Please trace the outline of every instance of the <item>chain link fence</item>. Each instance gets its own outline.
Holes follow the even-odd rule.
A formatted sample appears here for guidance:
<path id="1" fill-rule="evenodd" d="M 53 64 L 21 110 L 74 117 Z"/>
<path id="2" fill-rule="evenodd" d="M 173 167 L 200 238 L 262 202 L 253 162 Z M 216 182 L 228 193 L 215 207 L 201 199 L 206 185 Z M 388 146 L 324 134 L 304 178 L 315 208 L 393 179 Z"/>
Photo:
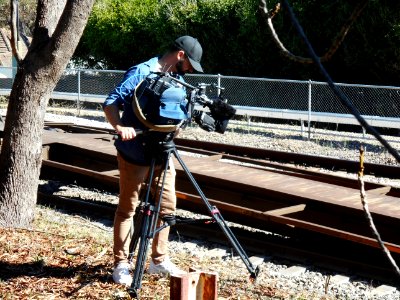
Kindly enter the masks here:
<path id="1" fill-rule="evenodd" d="M 217 96 L 221 93 L 223 98 L 238 109 L 238 114 L 249 116 L 289 119 L 294 119 L 310 123 L 311 121 L 328 122 L 347 124 L 358 124 L 355 118 L 351 116 L 330 88 L 327 83 L 311 81 L 283 80 L 216 75 L 200 74 L 189 74 L 185 76 L 186 82 L 194 86 L 200 83 L 210 84 L 206 93 L 210 98 Z M 345 84 L 338 83 L 337 86 L 345 93 L 352 103 L 368 121 L 373 122 L 372 126 L 376 126 L 392 128 L 400 128 L 400 87 Z M 59 81 L 53 93 L 53 99 L 76 100 L 78 107 L 80 102 L 91 102 L 102 103 L 108 94 L 123 78 L 124 71 L 106 70 L 66 69 Z M 13 80 L 12 76 L 15 72 L 14 68 L 0 67 L 0 94 L 9 94 Z M 224 87 L 222 91 L 214 86 Z"/>
<path id="2" fill-rule="evenodd" d="M 228 100 L 231 105 L 248 107 L 303 111 L 323 112 L 337 114 L 344 114 L 349 113 L 327 84 L 323 82 L 283 80 L 226 76 L 196 75 L 189 75 L 192 82 L 213 82 L 219 84 L 225 88 L 224 95 Z M 386 117 L 400 118 L 400 87 L 380 86 L 356 85 L 344 84 L 338 83 L 337 85 L 347 96 L 362 115 Z"/>

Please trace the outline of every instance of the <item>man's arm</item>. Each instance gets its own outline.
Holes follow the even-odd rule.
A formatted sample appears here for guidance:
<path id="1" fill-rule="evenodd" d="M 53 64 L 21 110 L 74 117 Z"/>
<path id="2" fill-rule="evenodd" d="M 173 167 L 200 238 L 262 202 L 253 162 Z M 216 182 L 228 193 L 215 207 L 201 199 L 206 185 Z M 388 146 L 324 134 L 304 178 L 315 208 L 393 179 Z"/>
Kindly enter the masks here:
<path id="1" fill-rule="evenodd" d="M 136 135 L 135 129 L 132 127 L 127 127 L 123 125 L 121 121 L 120 114 L 118 106 L 114 105 L 109 105 L 104 107 L 104 111 L 107 119 L 108 121 L 116 131 L 118 135 L 120 135 L 122 140 L 128 140 L 133 139 Z"/>
<path id="2" fill-rule="evenodd" d="M 120 113 L 120 108 L 126 100 L 132 97 L 132 94 L 141 77 L 140 72 L 140 68 L 135 66 L 129 69 L 124 75 L 123 79 L 113 91 L 109 94 L 107 98 L 103 104 L 103 109 L 105 114 L 108 121 L 120 136 L 123 141 L 132 139 L 137 135 L 133 127 L 129 127 L 123 124 L 121 120 Z"/>

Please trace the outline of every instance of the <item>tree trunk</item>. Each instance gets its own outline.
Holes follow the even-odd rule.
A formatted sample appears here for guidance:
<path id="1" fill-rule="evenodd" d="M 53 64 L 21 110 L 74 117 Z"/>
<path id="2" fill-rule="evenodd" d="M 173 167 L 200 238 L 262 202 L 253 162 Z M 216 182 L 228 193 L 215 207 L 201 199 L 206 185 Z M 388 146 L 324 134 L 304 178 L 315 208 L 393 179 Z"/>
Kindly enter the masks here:
<path id="1" fill-rule="evenodd" d="M 24 60 L 20 62 L 14 82 L 8 106 L 4 131 L 4 137 L 0 155 L 0 227 L 29 227 L 35 215 L 34 213 L 37 199 L 37 190 L 41 164 L 42 138 L 45 112 L 50 95 L 62 74 L 76 47 L 82 34 L 92 7 L 94 0 L 38 0 L 36 24 L 32 41 Z"/>

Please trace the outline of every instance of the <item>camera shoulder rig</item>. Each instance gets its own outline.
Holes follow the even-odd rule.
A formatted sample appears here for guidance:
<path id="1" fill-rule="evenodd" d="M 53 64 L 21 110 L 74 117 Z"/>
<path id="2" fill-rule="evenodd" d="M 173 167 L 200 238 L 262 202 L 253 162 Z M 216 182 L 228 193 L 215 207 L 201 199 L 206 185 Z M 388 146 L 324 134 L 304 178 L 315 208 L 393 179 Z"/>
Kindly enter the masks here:
<path id="1" fill-rule="evenodd" d="M 180 128 L 183 122 L 187 117 L 186 112 L 182 105 L 186 97 L 186 93 L 181 87 L 177 87 L 169 76 L 159 77 L 161 76 L 148 76 L 141 81 L 135 89 L 132 101 L 132 108 L 135 115 L 141 123 L 151 130 L 161 132 L 173 132 Z"/>

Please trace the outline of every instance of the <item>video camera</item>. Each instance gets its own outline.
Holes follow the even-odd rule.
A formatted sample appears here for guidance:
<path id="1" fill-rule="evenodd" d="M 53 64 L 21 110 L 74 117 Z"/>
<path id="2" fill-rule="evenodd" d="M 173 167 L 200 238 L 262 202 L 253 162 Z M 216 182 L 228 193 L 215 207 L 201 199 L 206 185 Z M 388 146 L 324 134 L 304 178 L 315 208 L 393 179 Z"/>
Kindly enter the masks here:
<path id="1" fill-rule="evenodd" d="M 204 130 L 210 132 L 214 131 L 223 134 L 227 127 L 229 120 L 233 118 L 237 110 L 227 103 L 222 97 L 222 93 L 219 93 L 218 97 L 210 99 L 206 94 L 207 87 L 217 88 L 221 91 L 225 89 L 214 84 L 210 84 L 200 83 L 194 86 L 176 78 L 167 72 L 155 72 L 156 77 L 148 77 L 148 83 L 144 86 L 148 89 L 147 94 L 151 94 L 155 95 L 160 99 L 162 93 L 168 90 L 174 82 L 191 90 L 189 94 L 190 96 L 188 100 L 185 99 L 184 107 L 175 103 L 175 106 L 181 119 L 174 123 L 179 123 L 185 126 L 191 123 L 192 119 Z M 196 104 L 200 105 L 204 108 L 208 108 L 210 111 L 195 109 Z M 185 121 L 182 113 L 183 109 L 185 111 L 186 119 Z M 165 106 L 163 103 L 156 103 L 158 105 Z M 171 108 L 171 105 L 167 103 L 166 105 Z"/>
<path id="2" fill-rule="evenodd" d="M 215 84 L 211 84 L 199 83 L 196 89 L 192 90 L 190 102 L 199 104 L 203 106 L 203 108 L 207 107 L 209 108 L 209 112 L 193 109 L 192 113 L 192 117 L 197 124 L 203 129 L 210 132 L 214 131 L 223 134 L 227 127 L 229 120 L 236 114 L 236 110 L 223 99 L 221 92 L 217 98 L 210 99 L 206 96 L 205 91 L 208 86 L 222 90 L 224 89 Z"/>

